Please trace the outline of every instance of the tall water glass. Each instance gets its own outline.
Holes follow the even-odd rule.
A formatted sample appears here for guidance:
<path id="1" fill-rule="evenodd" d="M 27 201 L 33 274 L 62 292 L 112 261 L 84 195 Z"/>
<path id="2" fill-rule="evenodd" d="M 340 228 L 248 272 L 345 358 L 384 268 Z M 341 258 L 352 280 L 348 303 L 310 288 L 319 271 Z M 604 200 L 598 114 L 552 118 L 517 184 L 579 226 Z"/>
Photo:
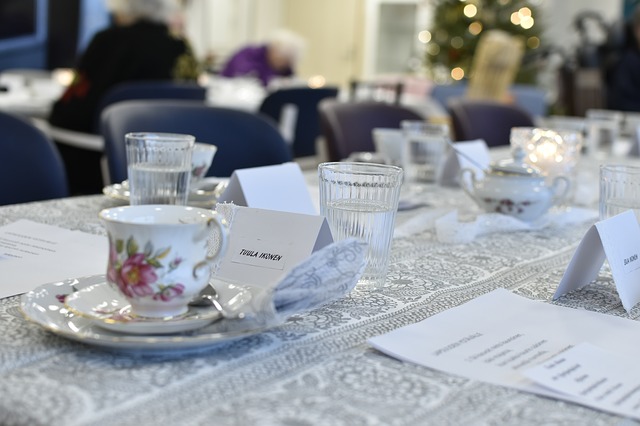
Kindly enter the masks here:
<path id="1" fill-rule="evenodd" d="M 636 218 L 640 220 L 640 167 L 621 165 L 602 165 L 600 168 L 600 192 L 599 209 L 600 221 L 609 218 L 630 209 L 634 211 Z"/>
<path id="2" fill-rule="evenodd" d="M 441 172 L 447 146 L 447 139 L 449 136 L 449 130 L 447 124 L 433 124 L 422 121 L 406 120 L 401 122 L 401 125 L 405 139 L 402 156 L 402 163 L 408 180 L 414 182 L 424 182 L 429 183 L 438 182 Z"/>
<path id="3" fill-rule="evenodd" d="M 334 240 L 338 241 L 351 237 L 359 238 L 369 244 L 366 260 L 367 265 L 359 284 L 362 288 L 379 289 L 384 285 L 388 267 L 389 255 L 403 174 L 403 170 L 395 166 L 365 163 L 333 162 L 319 164 L 320 213 L 327 218 Z"/>
<path id="4" fill-rule="evenodd" d="M 623 113 L 616 111 L 593 109 L 589 109 L 586 114 L 587 118 L 587 153 L 591 156 L 607 157 L 614 153 L 614 146 L 619 138 L 623 117 Z"/>
<path id="5" fill-rule="evenodd" d="M 128 133 L 125 138 L 131 205 L 158 204 L 186 205 L 190 181 L 192 162 L 192 152 L 195 140 L 194 136 L 181 134 L 159 133 Z"/>

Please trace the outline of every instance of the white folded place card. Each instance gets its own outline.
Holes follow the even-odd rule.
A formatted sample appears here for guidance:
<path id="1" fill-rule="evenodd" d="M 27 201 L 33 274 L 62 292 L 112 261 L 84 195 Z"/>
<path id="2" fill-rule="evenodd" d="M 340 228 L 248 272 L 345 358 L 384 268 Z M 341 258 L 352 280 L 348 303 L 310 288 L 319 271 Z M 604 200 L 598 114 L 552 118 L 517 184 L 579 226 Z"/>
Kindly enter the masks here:
<path id="1" fill-rule="evenodd" d="M 640 300 L 640 288 L 637 284 L 640 280 L 640 226 L 633 211 L 629 210 L 605 220 L 598 222 L 588 230 L 576 250 L 554 295 L 554 300 L 571 291 L 576 290 L 590 283 L 596 278 L 606 257 L 608 261 L 614 281 L 623 306 L 628 313 Z"/>
<path id="2" fill-rule="evenodd" d="M 445 160 L 440 182 L 442 185 L 454 186 L 458 185 L 459 174 L 461 169 L 468 168 L 474 170 L 477 178 L 482 179 L 485 169 L 488 169 L 491 161 L 488 147 L 485 141 L 481 139 L 457 142 L 454 145 L 456 150 L 450 149 Z"/>
<path id="3" fill-rule="evenodd" d="M 317 214 L 301 170 L 297 163 L 286 163 L 277 165 L 234 170 L 226 189 L 220 197 L 217 202 L 232 202 L 236 205 L 264 209 L 283 211 L 313 215 Z"/>
<path id="4" fill-rule="evenodd" d="M 216 276 L 226 281 L 263 287 L 275 286 L 281 278 L 297 265 L 305 260 L 314 252 L 333 242 L 332 236 L 327 221 L 323 216 L 303 214 L 236 206 L 232 206 L 229 246 L 219 265 Z M 228 205 L 218 205 L 218 209 L 222 214 L 222 206 L 229 207 Z"/>

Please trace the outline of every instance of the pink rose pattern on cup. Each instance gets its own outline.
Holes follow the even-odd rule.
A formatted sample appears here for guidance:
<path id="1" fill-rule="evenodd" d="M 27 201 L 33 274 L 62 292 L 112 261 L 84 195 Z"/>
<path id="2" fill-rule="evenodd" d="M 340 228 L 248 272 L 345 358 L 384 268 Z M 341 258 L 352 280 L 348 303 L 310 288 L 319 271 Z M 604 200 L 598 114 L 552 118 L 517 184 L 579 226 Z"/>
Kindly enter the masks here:
<path id="1" fill-rule="evenodd" d="M 169 301 L 181 295 L 184 291 L 184 285 L 180 283 L 170 283 L 170 273 L 180 265 L 183 259 L 177 256 L 168 262 L 163 264 L 171 251 L 171 247 L 169 247 L 154 251 L 153 245 L 149 242 L 145 245 L 144 250 L 140 251 L 139 246 L 133 237 L 129 237 L 126 242 L 122 239 L 113 240 L 110 235 L 110 251 L 107 272 L 107 277 L 109 281 L 116 284 L 121 292 L 129 297 L 139 298 L 150 297 L 154 300 Z M 162 284 L 157 282 L 162 275 Z"/>
<path id="2" fill-rule="evenodd" d="M 208 168 L 206 163 L 202 163 L 202 164 L 192 168 L 192 176 L 196 178 L 203 178 Z"/>

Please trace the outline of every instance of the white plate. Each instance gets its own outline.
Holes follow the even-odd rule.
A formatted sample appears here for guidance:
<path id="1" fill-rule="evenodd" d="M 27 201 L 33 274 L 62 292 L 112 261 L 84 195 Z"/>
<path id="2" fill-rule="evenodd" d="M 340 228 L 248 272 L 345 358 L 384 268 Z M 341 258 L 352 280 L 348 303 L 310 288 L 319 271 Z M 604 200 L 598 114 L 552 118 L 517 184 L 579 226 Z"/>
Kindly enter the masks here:
<path id="1" fill-rule="evenodd" d="M 195 207 L 213 207 L 224 190 L 228 182 L 228 178 L 207 177 L 203 179 L 194 186 L 190 191 L 188 198 L 188 204 Z M 103 188 L 103 194 L 113 199 L 126 202 L 130 201 L 130 194 L 128 182 L 126 180 L 121 183 L 108 185 Z"/>
<path id="2" fill-rule="evenodd" d="M 65 307 L 75 314 L 92 320 L 98 326 L 121 333 L 149 335 L 156 334 L 170 334 L 193 330 L 203 327 L 214 321 L 222 318 L 222 313 L 212 306 L 203 308 L 189 307 L 188 312 L 181 316 L 162 318 L 151 318 L 136 316 L 131 310 L 131 306 L 125 297 L 105 282 L 92 285 L 70 294 L 64 300 Z M 234 286 L 239 294 L 244 293 L 249 294 L 247 290 Z"/>
<path id="3" fill-rule="evenodd" d="M 178 334 L 150 335 L 125 334 L 112 331 L 96 325 L 95 321 L 75 314 L 65 307 L 64 300 L 67 295 L 106 281 L 104 275 L 98 275 L 44 284 L 21 296 L 21 308 L 26 318 L 56 335 L 87 344 L 128 352 L 141 354 L 156 353 L 179 353 L 200 351 L 222 343 L 259 333 L 271 327 L 281 324 L 282 320 L 273 315 L 268 291 L 252 287 L 243 286 L 251 295 L 251 301 L 243 307 L 246 315 L 244 319 L 222 319 L 195 330 Z M 230 295 L 236 294 L 236 290 L 215 284 L 220 300 L 223 305 L 230 300 Z"/>

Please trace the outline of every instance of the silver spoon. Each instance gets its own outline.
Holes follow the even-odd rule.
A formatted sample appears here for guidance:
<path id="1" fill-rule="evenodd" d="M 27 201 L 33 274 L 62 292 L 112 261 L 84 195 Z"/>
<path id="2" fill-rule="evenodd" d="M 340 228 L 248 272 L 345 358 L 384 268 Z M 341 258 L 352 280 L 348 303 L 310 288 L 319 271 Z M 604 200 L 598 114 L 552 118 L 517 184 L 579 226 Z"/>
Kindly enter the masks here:
<path id="1" fill-rule="evenodd" d="M 241 319 L 245 316 L 243 312 L 232 312 L 236 309 L 232 309 L 231 312 L 224 308 L 218 299 L 218 293 L 212 285 L 208 284 L 204 289 L 189 302 L 189 306 L 198 307 L 206 307 L 213 306 L 225 319 Z M 234 306 L 241 307 L 243 301 L 239 299 L 240 295 L 236 295 L 230 299 L 227 304 L 230 306 Z"/>

